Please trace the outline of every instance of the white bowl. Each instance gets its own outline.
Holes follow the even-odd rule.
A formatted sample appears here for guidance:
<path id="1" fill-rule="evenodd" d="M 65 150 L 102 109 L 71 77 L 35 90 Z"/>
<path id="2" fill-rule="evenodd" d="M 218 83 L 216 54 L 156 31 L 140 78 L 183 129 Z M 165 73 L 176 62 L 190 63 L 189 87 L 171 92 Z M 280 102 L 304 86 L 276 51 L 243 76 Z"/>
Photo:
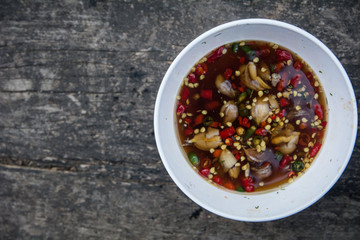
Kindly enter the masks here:
<path id="1" fill-rule="evenodd" d="M 200 206 L 218 215 L 235 220 L 256 222 L 274 220 L 289 216 L 306 208 L 321 198 L 334 185 L 345 169 L 352 153 L 357 133 L 357 109 L 355 95 L 350 81 L 343 67 L 336 57 L 325 45 L 312 35 L 292 25 L 277 21 L 264 19 L 246 19 L 223 24 L 208 31 L 198 37 L 182 50 L 170 66 L 163 79 L 157 96 L 154 115 L 155 137 L 159 153 L 165 167 L 173 180 L 184 193 Z M 328 102 L 328 121 L 327 130 L 322 148 L 313 164 L 304 174 L 291 184 L 286 185 L 282 188 L 271 191 L 255 193 L 241 193 L 228 191 L 210 184 L 195 171 L 186 160 L 184 153 L 180 147 L 177 134 L 175 110 L 176 98 L 182 80 L 197 61 L 211 51 L 222 45 L 242 40 L 262 40 L 276 43 L 291 50 L 296 53 L 307 62 L 318 76 L 323 86 Z"/>

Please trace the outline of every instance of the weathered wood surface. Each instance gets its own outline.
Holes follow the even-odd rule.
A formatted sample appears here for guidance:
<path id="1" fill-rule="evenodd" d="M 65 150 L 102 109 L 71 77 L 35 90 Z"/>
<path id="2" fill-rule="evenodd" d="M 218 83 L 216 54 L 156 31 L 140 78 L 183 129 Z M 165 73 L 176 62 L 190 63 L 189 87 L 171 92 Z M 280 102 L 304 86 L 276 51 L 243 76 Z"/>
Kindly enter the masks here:
<path id="1" fill-rule="evenodd" d="M 307 209 L 293 216 L 278 221 L 263 223 L 238 222 L 222 218 L 202 209 L 185 196 L 173 183 L 162 164 L 155 145 L 153 126 L 153 110 L 158 87 L 170 63 L 191 40 L 207 30 L 220 24 L 237 19 L 259 17 L 281 20 L 305 29 L 321 40 L 334 52 L 346 69 L 359 99 L 360 93 L 359 25 L 360 7 L 359 1 L 270 1 L 106 1 L 87 0 L 47 1 L 9 1 L 0 0 L 0 239 L 243 239 L 356 239 L 360 233 L 360 160 L 359 137 L 347 169 L 334 187 L 319 201 Z"/>

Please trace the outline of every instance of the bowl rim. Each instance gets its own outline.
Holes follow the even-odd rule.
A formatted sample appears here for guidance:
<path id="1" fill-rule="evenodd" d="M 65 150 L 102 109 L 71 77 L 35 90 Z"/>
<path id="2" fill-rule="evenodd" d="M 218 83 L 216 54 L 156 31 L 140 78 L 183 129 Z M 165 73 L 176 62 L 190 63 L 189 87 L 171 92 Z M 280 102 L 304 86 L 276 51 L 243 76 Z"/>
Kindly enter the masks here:
<path id="1" fill-rule="evenodd" d="M 357 134 L 357 128 L 353 128 L 351 139 L 351 144 L 348 149 L 346 156 L 341 168 L 338 173 L 327 186 L 324 191 L 320 192 L 309 201 L 290 212 L 285 212 L 282 214 L 274 215 L 270 217 L 248 218 L 240 217 L 224 213 L 208 205 L 204 202 L 193 195 L 190 190 L 187 189 L 175 175 L 171 167 L 166 159 L 160 137 L 159 126 L 158 127 L 160 112 L 160 100 L 165 88 L 165 83 L 180 60 L 191 49 L 202 40 L 220 31 L 237 25 L 258 24 L 275 26 L 295 32 L 302 35 L 320 47 L 331 59 L 336 65 L 341 74 L 345 80 L 346 86 L 350 93 L 350 98 L 355 101 L 352 102 L 353 112 L 357 113 L 353 115 L 353 126 L 357 126 L 358 121 L 356 100 L 353 87 L 349 78 L 344 68 L 340 62 L 330 49 L 318 39 L 311 34 L 302 29 L 291 24 L 276 20 L 257 18 L 250 18 L 248 19 L 242 19 L 233 21 L 219 25 L 205 32 L 193 40 L 179 53 L 170 66 L 164 76 L 158 91 L 155 104 L 154 115 L 154 130 L 156 143 L 160 157 L 167 171 L 172 179 L 181 190 L 193 201 L 202 207 L 220 216 L 231 219 L 236 220 L 252 222 L 259 222 L 276 220 L 293 215 L 305 209 L 316 202 L 326 194 L 331 189 L 341 176 L 349 162 L 354 148 Z"/>

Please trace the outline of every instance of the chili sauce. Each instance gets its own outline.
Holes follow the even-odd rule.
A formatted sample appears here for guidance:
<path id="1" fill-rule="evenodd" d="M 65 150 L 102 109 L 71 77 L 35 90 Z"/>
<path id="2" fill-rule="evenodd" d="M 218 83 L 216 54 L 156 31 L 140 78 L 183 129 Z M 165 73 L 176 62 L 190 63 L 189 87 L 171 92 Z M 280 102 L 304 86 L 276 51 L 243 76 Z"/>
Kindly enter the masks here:
<path id="1" fill-rule="evenodd" d="M 221 46 L 205 56 L 196 63 L 185 76 L 178 94 L 175 112 L 177 118 L 178 132 L 180 144 L 186 153 L 190 164 L 199 174 L 213 183 L 231 190 L 243 192 L 262 191 L 279 186 L 287 182 L 291 183 L 294 179 L 301 176 L 314 160 L 321 147 L 327 123 L 326 100 L 322 87 L 316 75 L 307 63 L 290 50 L 276 44 L 262 41 L 241 41 Z"/>

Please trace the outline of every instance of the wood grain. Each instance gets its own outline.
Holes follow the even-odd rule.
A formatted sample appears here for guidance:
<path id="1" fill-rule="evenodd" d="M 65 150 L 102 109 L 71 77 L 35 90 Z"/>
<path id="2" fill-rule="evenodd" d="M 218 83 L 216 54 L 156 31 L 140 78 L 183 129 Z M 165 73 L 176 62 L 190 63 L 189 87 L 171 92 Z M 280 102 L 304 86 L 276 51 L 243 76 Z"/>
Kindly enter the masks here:
<path id="1" fill-rule="evenodd" d="M 281 20 L 303 28 L 325 43 L 339 59 L 350 77 L 358 102 L 360 91 L 359 25 L 360 1 L 269 1 L 114 1 L 108 0 L 20 1 L 0 0 L 0 239 L 242 239 L 354 239 L 360 234 L 360 153 L 358 136 L 352 157 L 343 175 L 331 190 L 319 201 L 307 209 L 293 216 L 277 221 L 262 223 L 237 222 L 217 216 L 201 208 L 184 195 L 171 180 L 160 160 L 154 139 L 153 112 L 157 92 L 164 75 L 171 62 L 186 45 L 200 34 L 220 24 L 238 19 L 259 17 Z"/>

